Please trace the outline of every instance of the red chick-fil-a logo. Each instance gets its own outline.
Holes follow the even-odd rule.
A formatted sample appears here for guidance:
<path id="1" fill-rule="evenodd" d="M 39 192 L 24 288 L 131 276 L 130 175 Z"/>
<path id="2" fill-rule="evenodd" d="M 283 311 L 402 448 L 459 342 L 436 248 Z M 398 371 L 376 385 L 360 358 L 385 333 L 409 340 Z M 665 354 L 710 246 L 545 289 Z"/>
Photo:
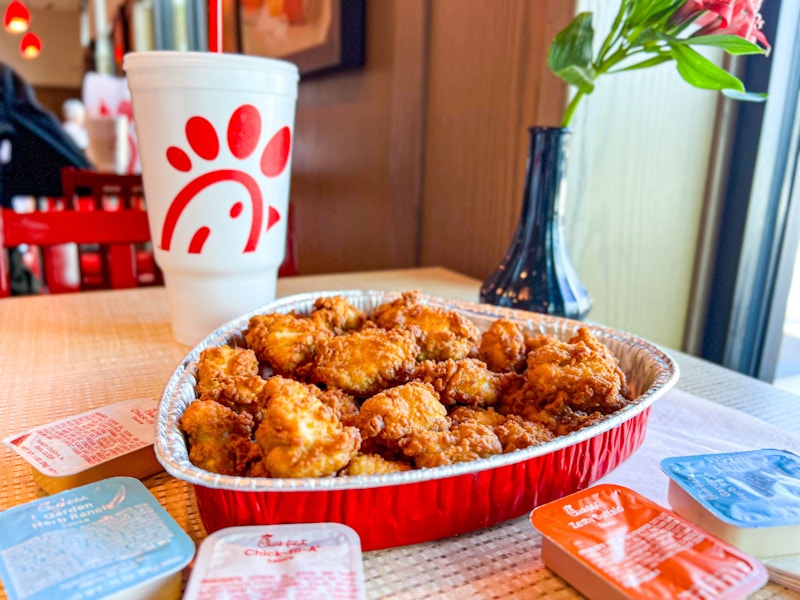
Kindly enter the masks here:
<path id="1" fill-rule="evenodd" d="M 198 174 L 179 191 L 171 202 L 164 221 L 160 243 L 160 248 L 165 251 L 171 250 L 174 233 L 181 215 L 192 200 L 203 190 L 216 183 L 227 181 L 240 183 L 247 191 L 251 205 L 251 220 L 248 237 L 242 252 L 247 253 L 256 251 L 262 232 L 265 207 L 260 185 L 252 175 L 244 170 L 227 168 L 213 170 Z M 228 122 L 226 136 L 227 148 L 238 161 L 248 159 L 261 146 L 262 122 L 261 115 L 256 107 L 246 104 L 235 109 Z M 214 161 L 220 155 L 221 143 L 215 127 L 205 117 L 193 116 L 187 120 L 185 127 L 186 140 L 196 156 L 206 161 Z M 275 132 L 263 148 L 259 161 L 260 173 L 269 178 L 278 177 L 286 169 L 290 155 L 292 140 L 291 130 L 287 125 Z M 176 170 L 185 173 L 192 171 L 194 165 L 188 153 L 177 146 L 170 146 L 166 152 L 166 160 Z M 211 227 L 203 225 L 195 231 L 189 244 L 188 253 L 200 254 L 206 241 L 211 233 Z M 269 231 L 281 218 L 277 209 L 268 205 L 265 232 Z M 243 202 L 235 201 L 229 211 L 230 218 L 235 219 L 244 213 Z"/>
<path id="2" fill-rule="evenodd" d="M 259 540 L 257 544 L 257 548 L 246 549 L 244 553 L 247 556 L 258 556 L 266 558 L 270 562 L 280 562 L 291 559 L 300 554 L 305 553 L 315 553 L 320 548 L 316 545 L 310 544 L 304 539 L 273 539 L 272 534 L 264 534 Z"/>

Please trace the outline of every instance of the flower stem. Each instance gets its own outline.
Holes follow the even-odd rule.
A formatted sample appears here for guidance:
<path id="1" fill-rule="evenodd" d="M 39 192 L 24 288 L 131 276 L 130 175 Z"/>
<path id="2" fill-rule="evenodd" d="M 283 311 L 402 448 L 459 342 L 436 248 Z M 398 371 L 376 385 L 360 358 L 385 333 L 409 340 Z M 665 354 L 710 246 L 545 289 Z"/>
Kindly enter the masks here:
<path id="1" fill-rule="evenodd" d="M 570 123 L 574 113 L 580 101 L 584 94 L 584 92 L 578 90 L 572 99 L 569 103 L 565 111 L 562 121 L 562 127 L 568 127 Z"/>

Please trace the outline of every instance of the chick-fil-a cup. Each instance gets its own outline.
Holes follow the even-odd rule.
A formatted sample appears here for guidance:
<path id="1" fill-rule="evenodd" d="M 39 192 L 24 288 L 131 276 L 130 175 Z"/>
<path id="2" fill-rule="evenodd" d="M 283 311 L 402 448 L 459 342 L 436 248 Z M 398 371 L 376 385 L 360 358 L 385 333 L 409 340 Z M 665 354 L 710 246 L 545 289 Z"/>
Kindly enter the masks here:
<path id="1" fill-rule="evenodd" d="M 285 254 L 295 110 L 299 76 L 296 65 L 285 61 L 233 54 L 198 52 L 151 51 L 126 54 L 123 64 L 131 94 L 134 120 L 140 148 L 145 199 L 156 261 L 164 273 L 174 338 L 191 346 L 224 323 L 273 300 L 278 270 Z"/>

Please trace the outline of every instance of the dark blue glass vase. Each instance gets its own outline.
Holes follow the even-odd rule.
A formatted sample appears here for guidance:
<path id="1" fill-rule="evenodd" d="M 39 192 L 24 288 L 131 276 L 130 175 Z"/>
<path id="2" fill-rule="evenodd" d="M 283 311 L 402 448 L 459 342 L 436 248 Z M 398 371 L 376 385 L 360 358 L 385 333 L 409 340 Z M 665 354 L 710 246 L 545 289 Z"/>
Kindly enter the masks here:
<path id="1" fill-rule="evenodd" d="M 564 170 L 567 157 L 567 143 L 571 133 L 571 129 L 552 127 L 531 127 L 530 131 L 530 147 L 526 171 L 526 182 L 521 215 L 513 240 L 505 256 L 495 271 L 483 284 L 480 294 L 481 302 L 581 320 L 586 317 L 591 307 L 591 300 L 572 265 L 564 236 L 561 211 L 565 192 Z"/>

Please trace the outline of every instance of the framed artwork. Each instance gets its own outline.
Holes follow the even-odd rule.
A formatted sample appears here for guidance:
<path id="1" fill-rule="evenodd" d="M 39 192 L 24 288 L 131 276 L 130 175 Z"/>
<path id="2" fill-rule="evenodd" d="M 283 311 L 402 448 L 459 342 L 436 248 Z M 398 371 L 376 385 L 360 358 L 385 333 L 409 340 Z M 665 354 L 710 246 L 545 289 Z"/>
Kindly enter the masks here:
<path id="1" fill-rule="evenodd" d="M 340 70 L 363 66 L 365 55 L 365 0 L 238 0 L 237 13 L 239 50 L 244 54 L 283 59 L 296 63 L 302 77 L 325 74 Z"/>

